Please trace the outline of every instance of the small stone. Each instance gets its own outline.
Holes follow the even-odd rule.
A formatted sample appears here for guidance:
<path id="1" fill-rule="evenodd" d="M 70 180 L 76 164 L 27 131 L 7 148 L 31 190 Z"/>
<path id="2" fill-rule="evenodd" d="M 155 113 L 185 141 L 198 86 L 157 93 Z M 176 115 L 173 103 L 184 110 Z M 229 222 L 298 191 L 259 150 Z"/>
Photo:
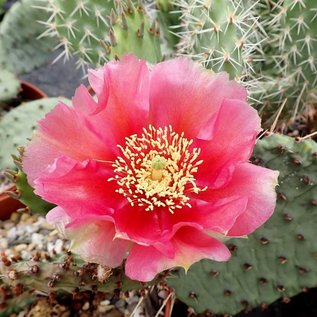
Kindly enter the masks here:
<path id="1" fill-rule="evenodd" d="M 89 302 L 84 302 L 86 303 L 82 306 L 82 310 L 87 311 L 90 307 L 90 306 Z"/>
<path id="2" fill-rule="evenodd" d="M 161 290 L 158 292 L 158 296 L 163 299 L 165 299 L 167 297 L 167 293 L 166 290 Z"/>
<path id="3" fill-rule="evenodd" d="M 98 308 L 98 311 L 101 313 L 105 313 L 110 311 L 115 307 L 112 305 L 102 305 L 102 302 L 101 302 Z"/>
<path id="4" fill-rule="evenodd" d="M 27 247 L 27 244 L 20 244 L 14 247 L 14 251 L 19 252 L 20 252 L 27 249 L 28 245 Z"/>

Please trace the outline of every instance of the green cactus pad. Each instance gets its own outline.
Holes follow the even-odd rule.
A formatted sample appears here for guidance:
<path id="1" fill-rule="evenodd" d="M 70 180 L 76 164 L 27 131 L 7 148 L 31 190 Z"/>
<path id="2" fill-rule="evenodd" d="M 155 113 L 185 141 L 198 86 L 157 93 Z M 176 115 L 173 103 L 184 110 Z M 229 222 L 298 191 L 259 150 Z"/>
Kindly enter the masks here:
<path id="1" fill-rule="evenodd" d="M 262 73 L 263 82 L 254 93 L 256 99 L 262 102 L 258 107 L 261 111 L 261 115 L 266 126 L 272 124 L 280 107 L 285 102 L 284 107 L 278 122 L 285 123 L 292 122 L 297 115 L 308 113 L 312 108 L 316 109 L 317 101 L 317 18 L 317 2 L 313 0 L 297 1 L 289 0 L 270 2 L 262 0 L 260 5 L 256 6 L 260 18 L 260 22 L 268 35 L 262 42 L 262 56 L 258 56 L 260 61 L 256 68 L 257 73 Z"/>
<path id="2" fill-rule="evenodd" d="M 10 100 L 18 94 L 21 88 L 20 83 L 20 82 L 14 74 L 4 69 L 0 69 L 0 105 Z"/>
<path id="3" fill-rule="evenodd" d="M 28 261 L 22 260 L 7 266 L 0 263 L 0 272 L 4 284 L 12 286 L 19 284 L 23 285 L 23 290 L 35 290 L 47 293 L 55 291 L 64 291 L 70 293 L 94 289 L 101 291 L 108 291 L 113 292 L 116 288 L 123 291 L 141 289 L 158 281 L 156 280 L 150 284 L 133 281 L 125 277 L 122 266 L 115 269 L 92 263 L 88 263 L 84 261 L 76 255 L 66 254 L 57 255 L 53 258 L 46 258 L 33 259 Z"/>
<path id="4" fill-rule="evenodd" d="M 182 38 L 179 46 L 181 54 L 187 55 L 200 62 L 205 66 L 217 72 L 222 71 L 227 71 L 232 79 L 242 79 L 250 70 L 251 52 L 256 49 L 258 42 L 257 36 L 256 19 L 253 15 L 252 8 L 254 7 L 248 1 L 232 0 L 211 0 L 204 2 L 193 0 L 180 0 L 175 2 L 183 11 L 183 24 L 186 30 L 181 34 Z"/>
<path id="5" fill-rule="evenodd" d="M 19 74 L 27 72 L 40 65 L 45 61 L 56 44 L 56 39 L 49 37 L 38 38 L 46 29 L 46 27 L 37 21 L 45 19 L 46 15 L 48 19 L 49 14 L 37 8 L 39 3 L 38 0 L 23 0 L 20 2 L 15 3 L 7 13 L 0 25 L 0 67 L 3 67 L 15 73 Z"/>
<path id="6" fill-rule="evenodd" d="M 38 120 L 42 119 L 48 111 L 49 111 L 60 101 L 67 102 L 67 99 L 61 98 L 46 98 L 24 103 L 12 110 L 2 117 L 0 124 L 0 168 L 14 168 L 15 166 L 11 157 L 11 154 L 17 154 L 17 146 L 25 146 L 27 142 L 27 138 L 31 138 L 33 130 L 35 130 Z"/>
<path id="7" fill-rule="evenodd" d="M 53 32 L 55 31 L 58 33 L 61 45 L 65 48 L 63 54 L 67 57 L 70 53 L 74 53 L 79 59 L 79 64 L 83 65 L 87 63 L 99 66 L 114 57 L 120 57 L 125 53 L 130 52 L 151 62 L 156 62 L 161 59 L 160 48 L 160 39 L 151 28 L 151 24 L 147 15 L 139 6 L 135 7 L 131 1 L 113 1 L 109 0 L 103 1 L 97 0 L 93 0 L 82 2 L 53 0 L 49 9 L 53 15 L 50 20 L 54 19 L 54 24 L 49 26 Z"/>
<path id="8" fill-rule="evenodd" d="M 216 313 L 233 315 L 242 310 L 253 308 L 261 304 L 268 305 L 280 298 L 286 301 L 291 297 L 308 288 L 315 287 L 317 283 L 317 241 L 316 237 L 317 215 L 317 144 L 312 141 L 304 141 L 298 142 L 286 136 L 278 135 L 272 135 L 257 142 L 252 162 L 280 171 L 277 208 L 270 220 L 246 239 L 230 239 L 227 244 L 232 252 L 232 258 L 226 263 L 218 263 L 206 260 L 201 261 L 193 265 L 186 275 L 182 269 L 173 275 L 176 275 L 168 279 L 168 284 L 174 288 L 178 297 L 198 312 L 209 311 Z"/>

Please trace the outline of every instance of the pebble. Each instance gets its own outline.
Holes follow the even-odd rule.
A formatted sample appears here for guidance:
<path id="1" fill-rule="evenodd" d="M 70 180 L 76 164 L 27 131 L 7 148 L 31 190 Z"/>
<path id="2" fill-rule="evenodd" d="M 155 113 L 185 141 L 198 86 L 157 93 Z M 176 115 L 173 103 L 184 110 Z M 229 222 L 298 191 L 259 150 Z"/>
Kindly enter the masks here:
<path id="1" fill-rule="evenodd" d="M 86 311 L 87 310 L 91 307 L 90 306 L 89 302 L 84 302 L 86 303 L 82 306 L 82 310 Z"/>

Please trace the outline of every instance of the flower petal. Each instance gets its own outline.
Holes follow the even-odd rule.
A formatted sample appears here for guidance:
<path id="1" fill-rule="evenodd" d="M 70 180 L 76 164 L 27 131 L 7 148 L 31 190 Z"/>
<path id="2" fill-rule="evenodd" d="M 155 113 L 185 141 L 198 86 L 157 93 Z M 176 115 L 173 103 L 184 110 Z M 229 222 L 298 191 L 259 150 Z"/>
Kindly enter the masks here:
<path id="1" fill-rule="evenodd" d="M 179 133 L 184 132 L 186 137 L 193 138 L 199 134 L 200 130 L 205 128 L 205 125 L 214 121 L 213 117 L 217 112 L 225 97 L 229 99 L 232 95 L 245 101 L 246 95 L 245 89 L 233 82 L 228 80 L 228 75 L 224 73 L 218 74 L 213 74 L 186 58 L 180 58 L 159 63 L 155 66 L 151 74 L 150 99 L 150 120 L 156 128 L 171 125 L 175 131 Z"/>
<path id="2" fill-rule="evenodd" d="M 247 205 L 248 197 L 238 196 L 229 197 L 218 202 L 213 201 L 211 202 L 195 200 L 191 200 L 192 206 L 191 208 L 183 208 L 180 210 L 175 210 L 174 214 L 172 214 L 166 210 L 161 210 L 157 212 L 162 232 L 162 237 L 167 238 L 175 233 L 175 228 L 179 228 L 182 226 L 187 226 L 198 225 L 202 228 L 210 230 L 225 235 L 227 234 L 234 224 L 236 220 L 245 210 Z"/>
<path id="3" fill-rule="evenodd" d="M 120 265 L 126 256 L 131 243 L 125 240 L 115 238 L 115 228 L 113 223 L 109 221 L 95 221 L 97 222 L 86 223 L 79 226 L 72 226 L 66 229 L 67 236 L 72 240 L 71 250 L 75 253 L 80 254 L 81 257 L 88 262 L 96 263 L 114 268 Z"/>
<path id="4" fill-rule="evenodd" d="M 222 188 L 216 189 L 210 189 L 200 194 L 200 198 L 210 202 L 213 201 L 218 202 L 229 197 L 233 197 L 237 195 L 248 197 L 248 202 L 245 210 L 242 214 L 238 216 L 234 224 L 228 233 L 228 236 L 241 236 L 249 234 L 263 224 L 272 214 L 275 208 L 276 202 L 276 196 L 275 187 L 277 184 L 278 172 L 274 171 L 248 163 L 237 165 L 228 184 Z"/>
<path id="5" fill-rule="evenodd" d="M 108 179 L 113 176 L 113 172 L 111 168 L 101 163 L 91 160 L 79 162 L 66 157 L 60 157 L 51 165 L 44 172 L 35 182 L 35 192 L 47 201 L 57 204 L 67 211 L 72 210 L 71 218 L 77 217 L 81 218 L 86 217 L 90 214 L 104 215 L 113 213 L 113 209 L 118 208 L 126 203 L 124 197 L 115 192 L 115 182 L 109 182 Z"/>
<path id="6" fill-rule="evenodd" d="M 156 213 L 155 212 L 147 211 L 146 212 L 144 208 L 136 206 L 132 206 L 129 204 L 118 210 L 115 211 L 114 216 L 116 227 L 119 235 L 141 244 L 151 244 L 155 241 L 159 240 L 161 236 L 161 229 L 160 229 Z"/>
<path id="7" fill-rule="evenodd" d="M 23 160 L 23 170 L 27 173 L 29 182 L 32 185 L 34 181 L 47 166 L 52 163 L 55 158 L 64 155 L 76 160 L 96 159 L 107 160 L 114 155 L 109 151 L 107 147 L 83 122 L 79 117 L 74 109 L 60 102 L 52 111 L 47 114 L 45 118 L 40 121 L 36 135 L 26 149 Z"/>
<path id="8" fill-rule="evenodd" d="M 252 153 L 253 148 L 256 140 L 256 137 L 260 130 L 260 119 L 256 111 L 245 102 L 239 100 L 229 99 L 225 99 L 219 112 L 212 134 L 212 139 L 209 141 L 196 139 L 193 145 L 201 149 L 200 159 L 205 160 L 200 166 L 196 176 L 199 186 L 207 186 L 211 188 L 215 188 L 220 187 L 230 180 L 234 165 L 238 163 L 247 161 Z"/>
<path id="9" fill-rule="evenodd" d="M 103 70 L 104 73 L 103 82 L 101 80 L 101 71 L 95 72 L 91 72 L 90 78 L 93 88 L 95 88 L 98 98 L 98 109 L 104 108 L 102 111 L 98 111 L 85 118 L 90 127 L 95 128 L 94 132 L 102 138 L 106 144 L 124 144 L 125 138 L 126 137 L 141 131 L 147 121 L 149 108 L 149 73 L 145 61 L 140 60 L 131 54 L 127 54 L 122 57 L 120 61 L 113 61 L 106 64 Z M 103 100 L 99 101 L 100 95 L 104 90 L 108 91 L 106 100 L 108 102 L 103 106 Z"/>
<path id="10" fill-rule="evenodd" d="M 197 229 L 192 227 L 183 227 L 174 235 L 173 242 L 175 250 L 175 257 L 171 259 L 167 257 L 157 249 L 151 246 L 150 247 L 142 246 L 135 244 L 132 248 L 127 260 L 125 269 L 126 275 L 132 279 L 139 280 L 144 282 L 152 280 L 159 272 L 173 267 L 180 266 L 184 267 L 186 270 L 194 263 L 204 258 L 206 258 L 217 261 L 227 261 L 231 255 L 226 246 L 216 239 Z"/>

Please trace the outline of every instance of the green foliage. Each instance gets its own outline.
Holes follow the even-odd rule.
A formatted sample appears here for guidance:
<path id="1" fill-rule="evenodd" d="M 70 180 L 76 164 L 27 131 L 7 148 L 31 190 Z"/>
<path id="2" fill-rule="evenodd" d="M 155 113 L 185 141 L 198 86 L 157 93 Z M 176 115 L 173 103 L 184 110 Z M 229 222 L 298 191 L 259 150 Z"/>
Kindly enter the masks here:
<path id="1" fill-rule="evenodd" d="M 232 258 L 226 263 L 218 263 L 204 260 L 193 265 L 186 275 L 183 271 L 176 272 L 174 277 L 168 279 L 168 283 L 176 289 L 176 293 L 179 298 L 198 312 L 208 310 L 212 312 L 232 315 L 244 309 L 253 308 L 261 304 L 266 305 L 271 303 L 282 297 L 286 301 L 306 288 L 315 287 L 317 283 L 316 269 L 317 265 L 317 242 L 316 238 L 317 214 L 317 144 L 312 141 L 304 141 L 298 142 L 289 137 L 280 135 L 272 135 L 258 141 L 252 159 L 254 163 L 276 170 L 280 171 L 277 208 L 270 220 L 246 239 L 232 239 L 228 241 L 228 246 L 232 252 Z"/>
<path id="2" fill-rule="evenodd" d="M 49 98 L 45 99 L 41 99 L 34 101 L 23 103 L 19 106 L 13 109 L 2 117 L 0 123 L 0 168 L 13 168 L 15 167 L 10 154 L 17 154 L 17 146 L 25 146 L 27 142 L 27 138 L 31 138 L 32 134 L 36 127 L 37 121 L 43 118 L 47 112 L 51 110 L 59 101 L 66 101 L 62 98 Z"/>
<path id="3" fill-rule="evenodd" d="M 20 82 L 13 73 L 4 69 L 0 69 L 0 106 L 6 102 L 10 100 L 18 94 L 21 88 L 20 86 Z"/>
<path id="4" fill-rule="evenodd" d="M 57 32 L 59 36 L 61 45 L 65 48 L 63 54 L 66 58 L 71 52 L 78 56 L 80 65 L 88 64 L 101 65 L 114 57 L 121 57 L 123 53 L 131 52 L 138 56 L 151 62 L 156 62 L 161 59 L 160 46 L 160 41 L 157 28 L 152 26 L 148 16 L 139 5 L 135 6 L 131 1 L 113 1 L 109 0 L 103 1 L 98 0 L 80 1 L 70 1 L 54 0 L 48 9 L 52 14 L 48 21 L 54 20 L 54 23 L 47 23 L 52 32 Z"/>
<path id="5" fill-rule="evenodd" d="M 0 66 L 9 70 L 17 74 L 25 73 L 40 65 L 46 60 L 56 43 L 55 39 L 50 37 L 37 38 L 45 31 L 46 27 L 37 21 L 45 19 L 46 15 L 48 19 L 48 14 L 37 8 L 38 2 L 37 0 L 22 0 L 14 4 L 6 14 L 0 26 Z"/>

